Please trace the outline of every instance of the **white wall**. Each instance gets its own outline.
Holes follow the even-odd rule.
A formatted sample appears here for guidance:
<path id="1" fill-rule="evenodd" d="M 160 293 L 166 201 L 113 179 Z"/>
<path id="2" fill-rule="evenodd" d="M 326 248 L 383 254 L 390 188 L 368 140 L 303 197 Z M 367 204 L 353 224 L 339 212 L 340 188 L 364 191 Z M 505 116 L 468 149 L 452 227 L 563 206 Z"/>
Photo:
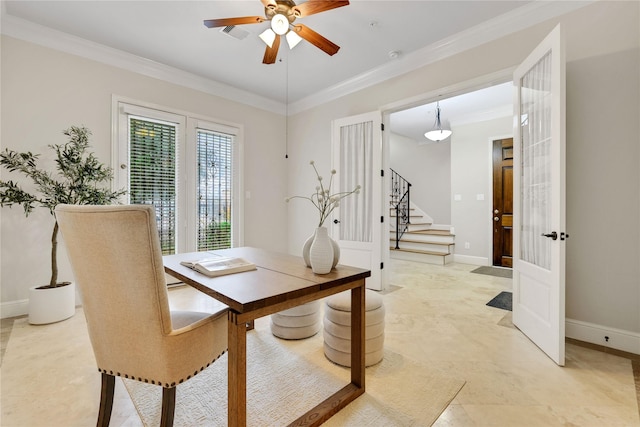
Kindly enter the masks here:
<path id="1" fill-rule="evenodd" d="M 111 98 L 115 95 L 164 106 L 240 125 L 244 130 L 245 159 L 243 180 L 245 191 L 250 192 L 251 198 L 244 200 L 245 244 L 282 251 L 287 250 L 287 212 L 285 203 L 287 172 L 284 156 L 285 121 L 283 116 L 186 88 L 12 38 L 3 35 L 1 42 L 1 103 L 1 147 L 46 154 L 49 150 L 46 145 L 67 142 L 61 131 L 72 125 L 86 125 L 93 133 L 92 148 L 101 162 L 111 164 Z M 25 219 L 21 207 L 1 208 L 0 285 L 3 317 L 25 313 L 28 288 L 48 283 L 50 274 L 49 253 L 53 218 L 42 208 Z M 60 247 L 60 279 L 72 279 L 64 247 Z M 19 178 L 2 170 L 0 176 L 3 180 Z M 50 157 L 43 155 L 43 164 L 51 164 Z"/>
<path id="2" fill-rule="evenodd" d="M 639 195 L 640 171 L 640 127 L 638 118 L 640 114 L 640 51 L 633 49 L 577 61 L 567 64 L 567 231 L 570 236 L 567 248 L 567 300 L 567 317 L 599 325 L 613 324 L 621 330 L 639 331 L 640 325 L 640 223 L 640 200 Z M 584 292 L 585 286 L 591 292 Z"/>
<path id="3" fill-rule="evenodd" d="M 432 217 L 435 224 L 451 224 L 451 205 L 450 201 L 451 187 L 451 145 L 449 140 L 438 143 L 426 143 L 420 144 L 414 140 L 397 134 L 392 133 L 389 138 L 390 157 L 389 162 L 390 167 L 412 184 L 410 197 L 412 202 L 416 204 L 419 208 Z"/>
<path id="4" fill-rule="evenodd" d="M 492 212 L 493 206 L 492 193 L 492 140 L 513 135 L 512 116 L 503 118 L 453 127 L 455 130 L 452 136 L 451 149 L 451 223 L 454 227 L 456 236 L 455 252 L 457 261 L 481 265 L 492 265 Z"/>
<path id="5" fill-rule="evenodd" d="M 329 168 L 330 163 L 330 126 L 333 119 L 380 109 L 406 99 L 414 100 L 418 94 L 435 94 L 444 88 L 453 87 L 502 70 L 514 67 L 561 21 L 565 30 L 567 44 L 567 210 L 570 239 L 567 243 L 567 284 L 566 313 L 572 328 L 567 327 L 567 335 L 605 345 L 601 332 L 620 332 L 630 338 L 627 350 L 640 353 L 640 234 L 640 180 L 638 176 L 640 132 L 638 126 L 640 95 L 638 88 L 640 3 L 607 1 L 594 3 L 557 19 L 553 19 L 520 32 L 450 57 L 401 76 L 300 113 L 290 119 L 289 133 L 291 144 L 290 173 L 289 194 L 307 193 L 313 186 L 312 176 L 300 174 L 309 156 Z M 290 204 L 289 252 L 298 254 L 302 244 L 313 228 L 309 208 Z M 614 138 L 603 138 L 598 128 L 612 119 L 618 126 Z M 592 337 L 586 337 L 587 327 L 598 332 Z M 588 274 L 599 268 L 605 268 L 605 273 Z M 602 229 L 594 236 L 594 229 Z"/>

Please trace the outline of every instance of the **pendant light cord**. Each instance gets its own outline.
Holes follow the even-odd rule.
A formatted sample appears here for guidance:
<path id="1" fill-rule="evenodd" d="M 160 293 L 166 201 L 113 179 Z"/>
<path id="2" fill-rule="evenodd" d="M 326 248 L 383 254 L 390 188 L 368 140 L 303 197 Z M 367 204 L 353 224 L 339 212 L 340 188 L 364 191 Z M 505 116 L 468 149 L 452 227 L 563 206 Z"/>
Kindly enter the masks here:
<path id="1" fill-rule="evenodd" d="M 285 124 L 285 159 L 288 159 L 288 111 L 289 89 L 289 83 L 288 78 L 289 70 L 288 51 L 287 53 L 287 60 L 285 66 Z"/>

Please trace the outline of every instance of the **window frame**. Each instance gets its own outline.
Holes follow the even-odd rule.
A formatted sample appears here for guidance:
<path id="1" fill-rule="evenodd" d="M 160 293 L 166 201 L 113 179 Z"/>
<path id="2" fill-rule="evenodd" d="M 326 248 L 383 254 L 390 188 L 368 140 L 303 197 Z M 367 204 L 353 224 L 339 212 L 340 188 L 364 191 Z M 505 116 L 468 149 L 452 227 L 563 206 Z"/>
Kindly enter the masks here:
<path id="1" fill-rule="evenodd" d="M 197 225 L 196 190 L 197 181 L 196 172 L 196 141 L 198 129 L 231 135 L 233 139 L 232 171 L 233 175 L 232 182 L 231 215 L 232 221 L 231 230 L 232 236 L 231 247 L 244 246 L 244 212 L 243 195 L 244 134 L 242 125 L 158 105 L 113 95 L 112 100 L 112 162 L 114 173 L 113 188 L 128 188 L 129 125 L 128 120 L 129 115 L 176 124 L 176 207 L 176 253 L 192 252 L 197 251 Z M 129 203 L 128 196 L 123 196 L 121 203 Z"/>

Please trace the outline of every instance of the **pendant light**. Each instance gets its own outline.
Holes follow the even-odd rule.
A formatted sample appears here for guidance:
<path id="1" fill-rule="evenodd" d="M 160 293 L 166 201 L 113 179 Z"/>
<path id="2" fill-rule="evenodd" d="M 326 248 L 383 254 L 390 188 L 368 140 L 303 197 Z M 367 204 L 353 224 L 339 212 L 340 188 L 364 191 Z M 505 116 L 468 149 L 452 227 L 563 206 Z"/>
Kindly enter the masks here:
<path id="1" fill-rule="evenodd" d="M 450 126 L 448 121 L 442 121 L 440 111 L 439 102 L 438 100 L 436 110 L 436 115 L 435 122 L 431 130 L 428 131 L 424 134 L 426 138 L 432 141 L 437 142 L 441 141 L 449 137 L 452 133 Z"/>

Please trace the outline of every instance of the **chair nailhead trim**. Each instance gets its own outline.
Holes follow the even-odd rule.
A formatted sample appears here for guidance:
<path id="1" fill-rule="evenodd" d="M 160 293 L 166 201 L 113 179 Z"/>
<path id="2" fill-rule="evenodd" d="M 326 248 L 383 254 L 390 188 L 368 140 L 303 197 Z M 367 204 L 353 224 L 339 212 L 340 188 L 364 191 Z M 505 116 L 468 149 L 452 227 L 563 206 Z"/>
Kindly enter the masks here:
<path id="1" fill-rule="evenodd" d="M 142 382 L 149 383 L 162 386 L 165 388 L 174 388 L 178 384 L 180 384 L 201 372 L 205 369 L 210 366 L 227 352 L 227 350 L 225 350 L 210 362 L 196 370 L 193 375 L 189 375 L 185 378 L 179 379 L 177 383 L 175 382 L 168 384 L 164 384 L 160 381 L 150 380 L 145 378 L 137 377 L 127 374 L 122 375 L 122 374 L 118 372 L 114 374 L 114 371 L 109 371 L 105 369 L 98 368 L 99 372 L 122 377 L 129 379 L 136 380 Z"/>

